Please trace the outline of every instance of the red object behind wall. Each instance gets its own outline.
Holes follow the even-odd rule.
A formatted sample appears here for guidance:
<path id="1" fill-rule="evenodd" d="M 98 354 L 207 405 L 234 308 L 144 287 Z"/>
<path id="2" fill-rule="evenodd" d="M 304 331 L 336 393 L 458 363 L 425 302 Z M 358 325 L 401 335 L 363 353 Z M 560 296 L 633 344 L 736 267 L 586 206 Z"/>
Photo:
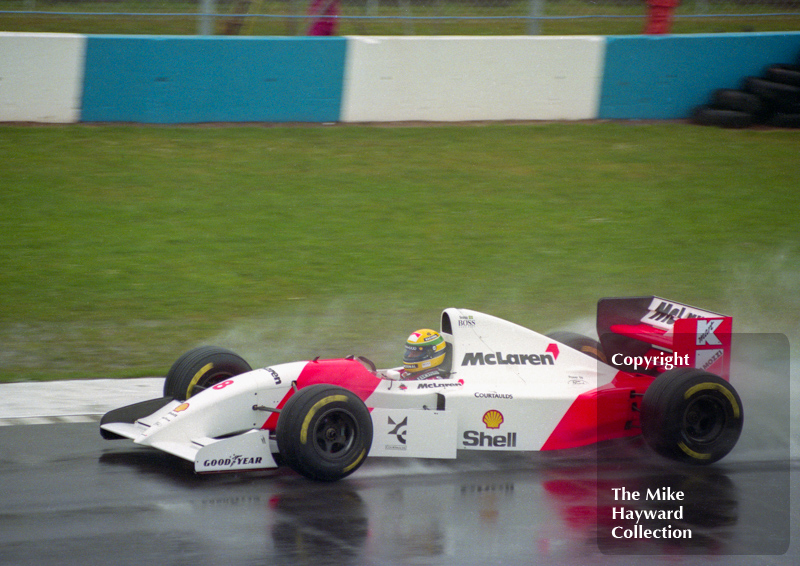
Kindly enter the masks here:
<path id="1" fill-rule="evenodd" d="M 312 0 L 307 12 L 308 15 L 313 17 L 306 35 L 315 36 L 331 36 L 336 34 L 339 14 L 339 4 L 338 0 Z"/>
<path id="2" fill-rule="evenodd" d="M 647 0 L 648 9 L 644 32 L 646 34 L 666 34 L 670 33 L 674 10 L 680 5 L 680 0 Z"/>

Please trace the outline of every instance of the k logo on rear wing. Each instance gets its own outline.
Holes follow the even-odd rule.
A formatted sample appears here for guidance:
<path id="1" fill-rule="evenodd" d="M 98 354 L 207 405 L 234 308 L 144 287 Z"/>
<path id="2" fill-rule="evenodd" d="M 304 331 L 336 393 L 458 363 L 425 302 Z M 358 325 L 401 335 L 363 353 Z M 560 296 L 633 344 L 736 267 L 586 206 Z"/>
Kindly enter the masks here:
<path id="1" fill-rule="evenodd" d="M 645 297 L 611 298 L 601 299 L 598 303 L 597 330 L 607 357 L 614 365 L 631 371 L 622 361 L 633 359 L 654 358 L 665 359 L 663 354 L 671 354 L 671 360 L 680 359 L 685 366 L 703 369 L 729 380 L 732 324 L 732 317 L 727 316 L 655 296 Z M 657 374 L 671 368 L 655 366 L 649 373 Z"/>

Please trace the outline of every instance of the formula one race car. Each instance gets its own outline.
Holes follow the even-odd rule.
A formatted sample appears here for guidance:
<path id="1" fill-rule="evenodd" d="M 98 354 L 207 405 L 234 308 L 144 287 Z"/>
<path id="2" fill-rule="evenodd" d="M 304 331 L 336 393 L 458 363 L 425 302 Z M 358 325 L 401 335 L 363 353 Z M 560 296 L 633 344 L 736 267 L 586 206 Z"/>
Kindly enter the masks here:
<path id="1" fill-rule="evenodd" d="M 729 382 L 732 318 L 656 297 L 601 299 L 598 304 L 597 328 L 600 341 L 566 331 L 545 336 L 504 320 L 469 310 L 448 308 L 441 314 L 441 334 L 446 343 L 449 375 L 444 379 L 404 382 L 398 369 L 379 370 L 365 357 L 294 362 L 252 370 L 246 361 L 229 350 L 209 346 L 193 349 L 175 361 L 165 380 L 164 397 L 110 411 L 100 421 L 103 438 L 128 438 L 193 462 L 197 473 L 267 469 L 283 464 L 314 480 L 334 481 L 353 473 L 368 456 L 454 459 L 459 450 L 532 451 L 568 448 L 640 434 L 658 454 L 684 462 L 707 464 L 721 459 L 735 446 L 743 426 L 741 399 Z"/>

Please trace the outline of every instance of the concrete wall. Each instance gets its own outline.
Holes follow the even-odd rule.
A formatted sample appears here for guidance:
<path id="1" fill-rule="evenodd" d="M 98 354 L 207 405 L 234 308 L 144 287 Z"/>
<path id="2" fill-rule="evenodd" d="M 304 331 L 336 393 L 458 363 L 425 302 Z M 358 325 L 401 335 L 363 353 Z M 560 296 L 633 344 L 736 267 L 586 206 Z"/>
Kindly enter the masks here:
<path id="1" fill-rule="evenodd" d="M 0 32 L 0 121 L 22 121 L 64 123 L 75 122 L 80 118 L 80 104 L 84 64 L 85 36 L 70 34 L 44 34 Z"/>
<path id="2" fill-rule="evenodd" d="M 344 38 L 290 38 L 172 37 L 138 36 L 134 37 L 90 36 L 87 42 L 85 84 L 83 94 L 81 120 L 86 121 L 115 121 L 152 123 L 338 121 L 340 113 L 343 68 L 346 43 Z"/>
<path id="3" fill-rule="evenodd" d="M 755 34 L 734 34 L 607 37 L 606 58 L 598 117 L 602 119 L 675 119 L 688 117 L 695 106 L 707 103 L 713 90 L 721 88 L 741 89 L 743 77 L 761 75 L 766 66 L 778 63 L 800 63 L 800 33 L 759 33 Z"/>
<path id="4" fill-rule="evenodd" d="M 780 33 L 655 36 L 374 37 L 318 38 L 158 36 L 86 36 L 63 34 L 0 33 L 0 121 L 183 123 L 216 122 L 315 122 L 630 119 L 667 119 L 687 117 L 695 106 L 707 102 L 715 88 L 737 88 L 746 75 L 759 75 L 768 64 L 800 62 L 800 32 Z"/>
<path id="5" fill-rule="evenodd" d="M 350 37 L 347 51 L 342 112 L 342 121 L 423 121 L 588 119 L 596 116 L 602 78 L 604 39 L 600 37 Z"/>

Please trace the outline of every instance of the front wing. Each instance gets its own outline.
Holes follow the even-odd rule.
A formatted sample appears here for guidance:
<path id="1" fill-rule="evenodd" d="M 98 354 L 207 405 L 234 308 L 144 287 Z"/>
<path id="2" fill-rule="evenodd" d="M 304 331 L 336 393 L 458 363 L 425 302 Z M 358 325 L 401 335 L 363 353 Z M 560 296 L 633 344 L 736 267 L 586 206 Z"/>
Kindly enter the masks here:
<path id="1" fill-rule="evenodd" d="M 141 423 L 125 423 L 115 422 L 102 424 L 102 430 L 132 440 L 137 444 L 149 446 L 178 457 L 193 463 L 196 472 L 204 473 L 268 469 L 277 467 L 273 454 L 276 449 L 270 438 L 269 431 L 255 429 L 233 436 L 222 438 L 199 437 L 181 440 L 175 439 L 150 441 L 148 437 L 143 434 L 146 429 Z"/>

